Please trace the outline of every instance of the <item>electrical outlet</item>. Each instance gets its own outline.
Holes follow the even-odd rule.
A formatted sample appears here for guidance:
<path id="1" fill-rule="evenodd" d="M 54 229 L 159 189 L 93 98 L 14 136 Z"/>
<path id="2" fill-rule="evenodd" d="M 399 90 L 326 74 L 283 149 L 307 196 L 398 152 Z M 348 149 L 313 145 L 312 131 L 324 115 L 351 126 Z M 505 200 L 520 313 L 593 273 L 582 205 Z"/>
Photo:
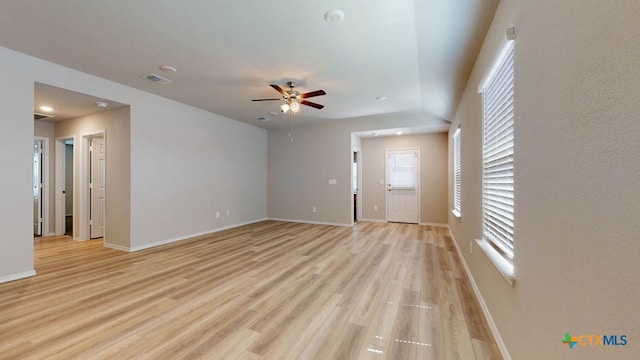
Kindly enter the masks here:
<path id="1" fill-rule="evenodd" d="M 374 205 L 373 208 L 374 211 L 377 211 L 378 210 L 378 206 L 376 205 Z"/>
<path id="2" fill-rule="evenodd" d="M 313 207 L 312 208 L 312 212 L 315 213 L 317 212 L 317 210 L 315 206 Z"/>
<path id="3" fill-rule="evenodd" d="M 226 215 L 229 216 L 230 214 L 230 210 L 227 209 L 226 211 Z"/>
<path id="4" fill-rule="evenodd" d="M 216 218 L 220 218 L 220 213 L 218 210 L 215 214 Z"/>

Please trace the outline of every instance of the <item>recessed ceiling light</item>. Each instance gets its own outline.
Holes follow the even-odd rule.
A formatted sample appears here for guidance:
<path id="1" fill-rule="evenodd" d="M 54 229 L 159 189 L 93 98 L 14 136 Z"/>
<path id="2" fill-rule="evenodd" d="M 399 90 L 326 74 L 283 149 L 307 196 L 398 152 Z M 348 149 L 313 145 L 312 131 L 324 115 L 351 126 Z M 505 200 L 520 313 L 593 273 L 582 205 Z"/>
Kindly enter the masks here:
<path id="1" fill-rule="evenodd" d="M 278 113 L 276 112 L 271 111 L 273 112 L 269 112 L 269 115 L 276 116 L 274 115 L 278 115 Z"/>
<path id="2" fill-rule="evenodd" d="M 101 108 L 105 108 L 108 107 L 108 103 L 99 101 L 100 102 L 96 102 L 96 105 Z"/>
<path id="3" fill-rule="evenodd" d="M 329 23 L 337 23 L 341 22 L 344 18 L 344 12 L 340 10 L 330 10 L 325 13 L 324 16 L 325 21 Z"/>
<path id="4" fill-rule="evenodd" d="M 376 100 L 380 101 L 384 101 L 388 98 L 386 96 L 382 95 L 379 96 L 378 97 L 377 95 Z"/>
<path id="5" fill-rule="evenodd" d="M 48 106 L 40 106 L 40 110 L 47 112 L 52 112 L 54 109 L 52 107 Z"/>

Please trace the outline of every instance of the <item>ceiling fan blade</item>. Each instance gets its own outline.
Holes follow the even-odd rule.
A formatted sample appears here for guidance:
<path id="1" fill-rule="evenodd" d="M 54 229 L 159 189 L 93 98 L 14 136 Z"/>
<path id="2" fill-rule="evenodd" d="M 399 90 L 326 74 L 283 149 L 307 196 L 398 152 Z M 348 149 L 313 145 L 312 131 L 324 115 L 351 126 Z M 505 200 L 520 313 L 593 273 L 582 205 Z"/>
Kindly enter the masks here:
<path id="1" fill-rule="evenodd" d="M 317 109 L 321 109 L 324 108 L 324 105 L 322 105 L 312 102 L 304 100 L 300 102 L 301 104 L 313 107 Z"/>
<path id="2" fill-rule="evenodd" d="M 283 100 L 280 98 L 273 98 L 269 99 L 254 99 L 251 101 L 268 101 Z"/>
<path id="3" fill-rule="evenodd" d="M 270 86 L 283 95 L 288 95 L 284 89 L 279 86 L 274 84 L 270 84 Z"/>
<path id="4" fill-rule="evenodd" d="M 317 96 L 326 95 L 326 92 L 323 90 L 318 90 L 314 91 L 306 93 L 300 95 L 301 98 L 308 98 Z"/>

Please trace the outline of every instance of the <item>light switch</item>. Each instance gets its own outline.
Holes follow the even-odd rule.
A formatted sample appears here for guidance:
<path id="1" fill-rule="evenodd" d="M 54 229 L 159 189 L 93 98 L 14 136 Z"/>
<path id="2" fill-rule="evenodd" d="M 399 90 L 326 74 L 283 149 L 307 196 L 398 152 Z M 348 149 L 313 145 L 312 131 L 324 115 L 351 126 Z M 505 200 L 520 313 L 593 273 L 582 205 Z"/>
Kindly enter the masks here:
<path id="1" fill-rule="evenodd" d="M 329 179 L 328 182 L 328 184 L 333 185 L 337 184 L 337 179 Z"/>

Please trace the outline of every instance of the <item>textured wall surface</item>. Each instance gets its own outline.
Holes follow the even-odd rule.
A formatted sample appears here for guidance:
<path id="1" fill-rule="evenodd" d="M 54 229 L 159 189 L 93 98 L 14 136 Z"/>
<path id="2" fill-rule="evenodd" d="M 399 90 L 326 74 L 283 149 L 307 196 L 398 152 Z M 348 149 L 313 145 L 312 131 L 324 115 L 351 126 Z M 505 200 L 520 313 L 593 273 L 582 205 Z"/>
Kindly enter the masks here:
<path id="1" fill-rule="evenodd" d="M 492 316 L 513 359 L 636 359 L 640 357 L 640 314 L 638 303 L 640 296 L 640 255 L 638 214 L 640 210 L 640 125 L 640 103 L 637 92 L 640 87 L 640 41 L 636 38 L 640 31 L 640 2 L 631 0 L 611 1 L 521 1 L 502 1 L 453 123 L 462 125 L 462 220 L 450 217 L 450 225 Z M 481 250 L 469 251 L 469 242 L 481 236 L 481 101 L 476 87 L 498 52 L 506 27 L 515 26 L 517 35 L 515 46 L 515 166 L 516 219 L 515 268 L 517 281 L 514 287 L 508 285 Z M 627 335 L 627 346 L 578 346 L 572 350 L 560 342 L 566 333 L 576 336 L 585 334 L 606 335 Z"/>

